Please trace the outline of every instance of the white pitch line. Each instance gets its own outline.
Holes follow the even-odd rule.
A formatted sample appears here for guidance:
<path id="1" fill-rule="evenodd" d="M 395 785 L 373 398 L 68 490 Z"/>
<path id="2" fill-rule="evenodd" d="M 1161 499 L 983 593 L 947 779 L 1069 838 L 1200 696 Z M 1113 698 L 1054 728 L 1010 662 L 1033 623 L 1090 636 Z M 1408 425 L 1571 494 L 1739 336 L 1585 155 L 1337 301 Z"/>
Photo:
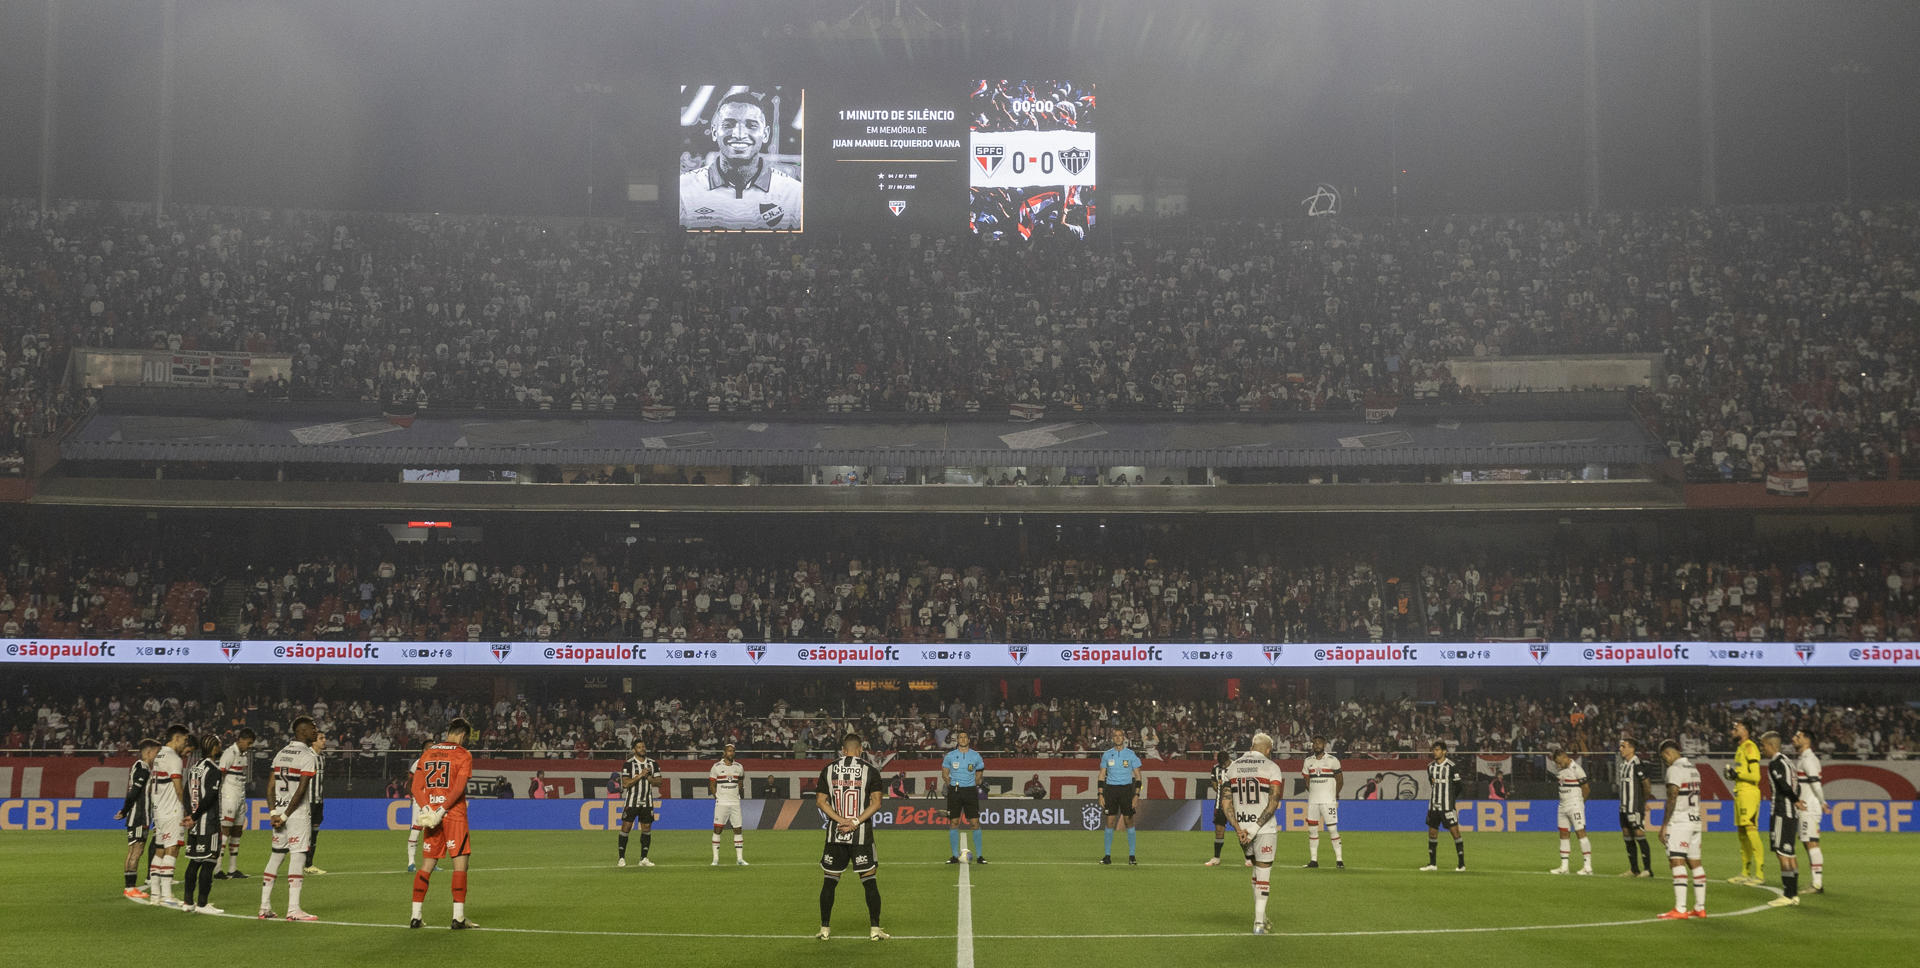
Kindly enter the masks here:
<path id="1" fill-rule="evenodd" d="M 777 940 L 813 940 L 811 935 L 789 934 L 704 933 L 688 932 L 653 932 L 565 929 L 521 928 L 482 928 L 475 931 L 498 934 L 509 933 L 551 935 L 653 938 Z M 287 922 L 281 917 L 272 920 L 280 924 L 303 923 L 332 926 L 366 928 L 409 929 L 406 924 L 388 922 L 353 922 L 321 919 L 313 922 Z M 898 940 L 943 940 L 952 936 L 940 935 L 894 935 Z M 256 916 L 239 913 L 227 912 L 216 917 L 245 920 L 256 920 Z M 422 930 L 450 930 L 450 928 L 434 926 Z"/>
<path id="2" fill-rule="evenodd" d="M 956 968 L 974 968 L 974 937 L 972 923 L 972 914 L 970 872 L 971 863 L 963 860 L 960 866 L 958 886 L 956 950 Z"/>

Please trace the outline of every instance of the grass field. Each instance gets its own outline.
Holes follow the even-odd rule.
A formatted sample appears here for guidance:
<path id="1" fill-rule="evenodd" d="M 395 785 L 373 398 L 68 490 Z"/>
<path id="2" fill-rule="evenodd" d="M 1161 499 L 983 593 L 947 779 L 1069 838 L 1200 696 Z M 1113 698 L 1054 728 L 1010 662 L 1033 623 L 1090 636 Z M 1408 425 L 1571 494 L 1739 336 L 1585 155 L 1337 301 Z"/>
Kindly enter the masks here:
<path id="1" fill-rule="evenodd" d="M 212 900 L 233 916 L 207 917 L 130 903 L 120 896 L 122 837 L 113 833 L 33 833 L 0 835 L 0 965 L 263 964 L 267 958 L 304 968 L 437 958 L 441 964 L 575 964 L 610 958 L 656 965 L 870 964 L 899 968 L 966 965 L 968 944 L 978 965 L 1084 964 L 1095 951 L 1114 951 L 1127 965 L 1226 964 L 1264 957 L 1366 964 L 1730 964 L 1756 964 L 1785 952 L 1829 965 L 1888 965 L 1912 957 L 1919 920 L 1909 901 L 1920 837 L 1868 834 L 1827 837 L 1828 893 L 1788 909 L 1766 909 L 1769 891 L 1723 883 L 1738 868 L 1735 839 L 1723 834 L 1708 844 L 1710 919 L 1677 924 L 1650 920 L 1671 905 L 1670 881 L 1616 878 L 1626 861 L 1617 839 L 1595 838 L 1596 878 L 1546 876 L 1557 857 L 1552 834 L 1468 835 L 1470 872 L 1417 873 L 1425 858 L 1424 834 L 1347 834 L 1348 871 L 1275 867 L 1270 912 L 1277 936 L 1251 936 L 1251 890 L 1243 866 L 1204 867 L 1210 834 L 1142 834 L 1140 867 L 1098 867 L 1098 834 L 988 831 L 988 865 L 969 867 L 971 920 L 961 923 L 958 868 L 947 865 L 944 832 L 892 832 L 879 841 L 885 925 L 895 940 L 870 944 L 861 888 L 850 878 L 839 893 L 833 942 L 816 942 L 819 834 L 811 832 L 749 833 L 749 868 L 711 867 L 705 832 L 662 833 L 655 840 L 655 869 L 614 868 L 614 836 L 600 832 L 478 833 L 468 912 L 483 930 L 450 934 L 447 873 L 435 877 L 425 932 L 405 931 L 410 881 L 403 865 L 404 833 L 334 831 L 324 834 L 319 861 L 333 873 L 309 878 L 303 906 L 324 919 L 320 925 L 254 921 L 266 837 L 251 834 L 242 847 L 248 882 L 215 881 Z M 1294 834 L 1281 842 L 1289 865 L 1304 862 L 1305 839 Z"/>

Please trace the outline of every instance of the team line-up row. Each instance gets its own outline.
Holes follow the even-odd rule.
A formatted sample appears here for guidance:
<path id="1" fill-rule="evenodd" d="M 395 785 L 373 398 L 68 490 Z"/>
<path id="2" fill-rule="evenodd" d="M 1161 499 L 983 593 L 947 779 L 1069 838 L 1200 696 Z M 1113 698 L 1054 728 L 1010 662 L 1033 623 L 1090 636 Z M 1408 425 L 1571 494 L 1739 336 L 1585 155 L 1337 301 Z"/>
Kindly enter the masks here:
<path id="1" fill-rule="evenodd" d="M 246 761 L 256 736 L 243 729 L 228 746 L 213 732 L 195 738 L 185 725 L 173 725 L 161 740 L 142 740 L 121 813 L 128 829 L 124 893 L 131 899 L 197 913 L 225 913 L 208 902 L 212 879 L 246 879 L 237 862 L 246 813 Z M 1764 856 L 1758 825 L 1762 771 L 1772 788 L 1770 847 L 1778 858 L 1783 893 L 1770 906 L 1798 906 L 1798 845 L 1805 844 L 1813 894 L 1824 892 L 1821 818 L 1827 811 L 1820 762 L 1807 732 L 1753 734 L 1751 724 L 1739 720 L 1731 729 L 1738 748 L 1726 774 L 1733 785 L 1742 870 L 1729 883 L 1763 885 Z M 1630 868 L 1619 876 L 1652 878 L 1650 833 L 1665 846 L 1676 903 L 1660 918 L 1673 920 L 1707 917 L 1700 772 L 1672 739 L 1657 748 L 1667 786 L 1663 827 L 1649 825 L 1653 770 L 1634 737 L 1621 737 L 1618 749 L 1619 822 Z M 418 928 L 432 873 L 443 858 L 452 869 L 453 928 L 476 927 L 464 914 L 470 844 L 465 792 L 472 773 L 471 725 L 457 717 L 410 767 L 412 812 L 406 867 L 415 875 L 410 926 Z M 309 717 L 300 717 L 271 766 L 268 794 L 273 843 L 261 881 L 260 918 L 276 919 L 271 902 L 282 863 L 287 863 L 287 921 L 317 921 L 300 904 L 305 875 L 326 872 L 312 865 L 324 812 L 324 736 Z M 1204 864 L 1218 867 L 1229 830 L 1253 872 L 1254 934 L 1271 931 L 1266 913 L 1285 780 L 1269 733 L 1256 732 L 1243 755 L 1220 752 L 1211 774 L 1215 796 L 1213 855 Z M 849 868 L 859 874 L 867 894 L 872 940 L 883 939 L 872 821 L 885 795 L 879 768 L 865 757 L 862 737 L 848 733 L 839 757 L 821 770 L 815 797 L 826 824 L 821 939 L 828 938 L 834 887 Z M 980 825 L 981 775 L 987 765 L 962 729 L 942 761 L 952 864 L 987 864 Z M 1134 818 L 1144 762 L 1117 728 L 1099 762 L 1098 802 L 1104 819 L 1102 865 L 1111 865 L 1116 832 L 1125 831 L 1128 864 L 1138 864 Z M 1343 773 L 1324 736 L 1315 736 L 1301 767 L 1307 790 L 1308 868 L 1318 868 L 1323 827 L 1333 850 L 1335 870 L 1346 868 L 1338 815 Z M 1558 792 L 1559 863 L 1550 874 L 1594 874 L 1585 814 L 1590 789 L 1587 772 L 1564 748 L 1550 755 Z M 639 827 L 640 867 L 650 867 L 658 766 L 638 739 L 621 771 L 617 867 L 627 867 L 632 830 Z M 1427 871 L 1436 871 L 1439 833 L 1451 833 L 1457 870 L 1466 870 L 1465 846 L 1457 813 L 1464 776 L 1437 739 L 1430 747 Z M 729 743 L 707 777 L 714 805 L 711 864 L 719 866 L 723 832 L 732 828 L 736 866 L 747 866 L 741 803 L 747 774 Z M 174 870 L 183 845 L 188 862 L 184 899 L 174 898 Z M 135 884 L 142 850 L 148 853 L 147 888 Z M 201 757 L 189 773 L 182 754 L 196 746 Z M 1569 867 L 1576 839 L 1582 866 Z"/>

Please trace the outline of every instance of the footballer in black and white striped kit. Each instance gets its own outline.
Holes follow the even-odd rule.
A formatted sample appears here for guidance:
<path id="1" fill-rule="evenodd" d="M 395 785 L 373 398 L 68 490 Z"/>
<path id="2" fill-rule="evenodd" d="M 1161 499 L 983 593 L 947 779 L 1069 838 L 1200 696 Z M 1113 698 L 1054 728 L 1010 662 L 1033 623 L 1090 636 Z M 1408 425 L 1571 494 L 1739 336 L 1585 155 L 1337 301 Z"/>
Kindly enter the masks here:
<path id="1" fill-rule="evenodd" d="M 652 838 L 651 827 L 655 821 L 654 808 L 654 787 L 659 771 L 658 763 L 646 755 L 645 740 L 635 739 L 631 747 L 632 754 L 623 764 L 620 782 L 623 804 L 618 840 L 618 867 L 627 867 L 626 855 L 632 828 L 637 824 L 640 829 L 640 855 L 638 867 L 656 867 L 649 857 Z"/>
<path id="2" fill-rule="evenodd" d="M 1448 757 L 1448 748 L 1444 741 L 1436 740 L 1431 745 L 1432 760 L 1427 770 L 1431 790 L 1427 820 L 1428 836 L 1428 863 L 1419 870 L 1426 871 L 1437 870 L 1437 847 L 1439 830 L 1444 827 L 1450 831 L 1456 852 L 1456 871 L 1466 870 L 1464 845 L 1457 814 L 1463 779 L 1461 772 Z"/>
<path id="3" fill-rule="evenodd" d="M 861 877 L 870 918 L 869 940 L 879 941 L 891 937 L 880 927 L 881 897 L 877 883 L 877 858 L 875 853 L 872 818 L 881 806 L 885 788 L 879 771 L 863 757 L 864 743 L 860 736 L 850 733 L 845 736 L 840 757 L 822 768 L 817 780 L 816 805 L 826 821 L 826 836 L 821 863 L 824 879 L 820 895 L 821 926 L 816 937 L 826 941 L 830 936 L 830 922 L 838 881 L 849 868 Z"/>

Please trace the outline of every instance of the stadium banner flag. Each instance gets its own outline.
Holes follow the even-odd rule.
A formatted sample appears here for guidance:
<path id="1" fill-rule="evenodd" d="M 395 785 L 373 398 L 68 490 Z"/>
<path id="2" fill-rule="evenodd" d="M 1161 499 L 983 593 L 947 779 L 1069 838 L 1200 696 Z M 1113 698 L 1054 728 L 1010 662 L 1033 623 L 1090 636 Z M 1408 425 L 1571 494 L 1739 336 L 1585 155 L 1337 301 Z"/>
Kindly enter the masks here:
<path id="1" fill-rule="evenodd" d="M 618 829 L 621 802 L 599 797 L 591 800 L 469 800 L 469 821 L 474 831 L 600 831 Z M 121 831 L 124 822 L 113 818 L 122 801 L 104 798 L 80 799 L 0 799 L 0 833 L 78 830 Z M 983 803 L 983 821 L 988 829 L 1077 830 L 1090 833 L 1099 829 L 1099 808 L 1092 800 L 1008 800 Z M 1481 833 L 1506 832 L 1546 833 L 1555 831 L 1557 800 L 1478 800 L 1458 804 L 1462 830 Z M 1909 801 L 1833 800 L 1827 828 L 1836 833 L 1920 833 L 1915 803 Z M 404 831 L 409 827 L 411 808 L 408 800 L 329 798 L 325 830 Z M 1410 831 L 1424 829 L 1426 805 L 1423 801 L 1364 801 L 1342 805 L 1341 822 L 1346 831 Z M 744 800 L 742 818 L 747 827 L 762 830 L 821 830 L 823 819 L 810 798 L 798 800 Z M 1139 829 L 1157 831 L 1211 831 L 1212 802 L 1207 800 L 1146 801 L 1137 806 Z M 876 818 L 877 829 L 931 830 L 947 825 L 944 800 L 888 800 Z M 710 830 L 711 800 L 677 800 L 656 805 L 655 831 Z M 1591 800 L 1587 812 L 1592 832 L 1617 832 L 1617 803 L 1609 800 Z M 1735 827 L 1731 801 L 1707 801 L 1704 805 L 1709 832 L 1732 833 Z M 1286 800 L 1280 818 L 1287 833 L 1306 831 L 1304 800 Z M 249 830 L 266 830 L 265 801 L 250 803 Z M 1657 825 L 1662 811 L 1657 803 L 1651 818 Z M 1764 804 L 1760 824 L 1769 822 Z"/>
<path id="2" fill-rule="evenodd" d="M 1809 474 L 1805 471 L 1779 471 L 1766 474 L 1765 490 L 1769 495 L 1805 497 L 1809 496 Z"/>
<path id="3" fill-rule="evenodd" d="M 0 639 L 0 663 L 277 666 L 386 666 L 432 670 L 468 666 L 837 669 L 870 671 L 954 669 L 967 670 L 1066 669 L 1097 671 L 1313 669 L 1406 670 L 1553 668 L 1582 669 L 1677 668 L 1700 669 L 1890 668 L 1920 666 L 1920 644 L 1864 642 L 1539 642 L 1512 641 L 1339 644 L 1255 643 L 1073 644 L 986 643 L 874 643 L 446 642 L 258 640 Z"/>

